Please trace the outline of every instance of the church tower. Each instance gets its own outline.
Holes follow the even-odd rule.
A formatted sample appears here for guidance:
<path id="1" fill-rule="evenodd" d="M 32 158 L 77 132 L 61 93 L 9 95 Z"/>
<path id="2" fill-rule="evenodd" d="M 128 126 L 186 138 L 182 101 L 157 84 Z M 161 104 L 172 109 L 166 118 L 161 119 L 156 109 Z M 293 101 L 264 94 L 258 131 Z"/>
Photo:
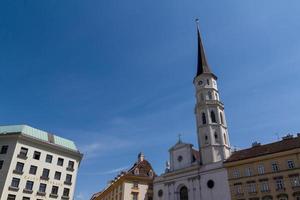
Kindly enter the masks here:
<path id="1" fill-rule="evenodd" d="M 230 146 L 228 133 L 223 103 L 220 100 L 217 84 L 217 76 L 213 74 L 207 62 L 201 38 L 198 20 L 197 21 L 198 50 L 197 74 L 194 80 L 194 84 L 196 91 L 196 100 L 195 111 L 197 127 L 198 142 L 200 150 L 201 156 L 201 161 L 203 165 L 225 160 L 230 156 Z"/>

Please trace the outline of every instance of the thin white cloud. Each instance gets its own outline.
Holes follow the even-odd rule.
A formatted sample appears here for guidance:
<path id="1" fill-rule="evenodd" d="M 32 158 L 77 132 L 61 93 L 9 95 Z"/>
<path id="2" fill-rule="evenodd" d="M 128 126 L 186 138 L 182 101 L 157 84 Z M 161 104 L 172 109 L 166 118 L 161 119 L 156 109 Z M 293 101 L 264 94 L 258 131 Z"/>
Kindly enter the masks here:
<path id="1" fill-rule="evenodd" d="M 129 168 L 129 166 L 124 166 L 122 167 L 116 168 L 111 170 L 100 172 L 96 172 L 82 173 L 82 175 L 105 175 L 118 173 Z"/>

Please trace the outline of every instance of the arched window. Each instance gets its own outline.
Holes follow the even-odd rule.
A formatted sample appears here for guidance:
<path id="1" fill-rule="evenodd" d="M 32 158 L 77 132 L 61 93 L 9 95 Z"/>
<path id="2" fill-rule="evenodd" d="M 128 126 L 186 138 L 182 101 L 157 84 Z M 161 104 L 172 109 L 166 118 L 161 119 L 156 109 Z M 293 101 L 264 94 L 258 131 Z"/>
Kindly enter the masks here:
<path id="1" fill-rule="evenodd" d="M 180 191 L 180 200 L 188 200 L 188 191 L 187 186 L 186 188 L 185 186 L 181 188 Z"/>
<path id="2" fill-rule="evenodd" d="M 216 100 L 219 100 L 218 95 L 219 94 L 215 93 Z"/>
<path id="3" fill-rule="evenodd" d="M 227 144 L 227 140 L 225 132 L 224 134 L 224 140 L 225 144 Z"/>
<path id="4" fill-rule="evenodd" d="M 223 116 L 222 112 L 220 112 L 220 116 L 221 124 L 224 124 Z"/>
<path id="5" fill-rule="evenodd" d="M 211 114 L 211 121 L 212 123 L 216 123 L 216 117 L 214 111 L 211 111 L 210 116 Z"/>
<path id="6" fill-rule="evenodd" d="M 202 113 L 202 124 L 206 124 L 206 117 L 205 113 Z"/>
<path id="7" fill-rule="evenodd" d="M 208 99 L 211 100 L 212 100 L 212 94 L 210 90 L 208 93 Z"/>
<path id="8" fill-rule="evenodd" d="M 218 136 L 216 131 L 214 134 L 215 141 L 217 142 L 218 140 Z"/>
<path id="9" fill-rule="evenodd" d="M 207 85 L 210 85 L 210 82 L 208 78 L 207 81 Z"/>
<path id="10" fill-rule="evenodd" d="M 139 175 L 139 169 L 137 167 L 134 171 L 135 176 L 136 175 Z"/>

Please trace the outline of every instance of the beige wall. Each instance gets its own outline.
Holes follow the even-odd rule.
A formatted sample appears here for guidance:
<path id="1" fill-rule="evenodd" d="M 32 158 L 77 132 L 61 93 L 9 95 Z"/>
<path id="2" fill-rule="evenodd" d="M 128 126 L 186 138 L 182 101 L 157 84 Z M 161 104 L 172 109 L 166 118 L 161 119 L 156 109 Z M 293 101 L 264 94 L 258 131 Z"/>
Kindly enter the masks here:
<path id="1" fill-rule="evenodd" d="M 253 200 L 256 198 L 262 199 L 265 197 L 269 196 L 275 199 L 281 199 L 280 195 L 284 194 L 288 196 L 288 199 L 291 199 L 300 200 L 300 194 L 298 199 L 297 198 L 297 192 L 300 192 L 300 182 L 294 184 L 295 180 L 300 181 L 299 177 L 300 171 L 299 150 L 292 150 L 290 151 L 282 152 L 276 154 L 258 157 L 251 159 L 243 160 L 224 164 L 228 170 L 229 181 L 232 199 L 233 200 L 249 199 L 253 198 Z M 284 186 L 283 189 L 279 189 L 276 181 L 280 181 L 278 180 L 282 178 Z M 277 163 L 279 170 L 275 172 L 272 168 L 272 163 Z M 261 174 L 259 172 L 259 166 L 263 166 L 265 172 Z M 294 164 L 294 168 L 289 168 L 288 161 L 292 161 Z M 265 186 L 268 185 L 269 191 L 263 191 L 263 186 Z M 250 175 L 246 172 L 250 169 L 251 174 Z M 238 195 L 238 190 L 240 191 Z"/>
<path id="2" fill-rule="evenodd" d="M 9 149 L 13 149 L 13 153 L 10 152 L 6 159 L 11 159 L 10 164 L 7 169 L 7 177 L 5 182 L 0 189 L 3 189 L 0 199 L 6 200 L 8 195 L 9 194 L 16 195 L 18 200 L 24 197 L 29 197 L 35 199 L 50 199 L 49 196 L 51 192 L 53 186 L 59 186 L 58 195 L 58 199 L 62 198 L 64 188 L 70 189 L 69 198 L 71 200 L 74 198 L 74 193 L 76 182 L 77 173 L 80 161 L 80 156 L 76 156 L 68 153 L 60 148 L 56 147 L 52 147 L 48 145 L 44 145 L 43 143 L 35 142 L 27 138 L 16 136 L 13 140 L 17 142 L 15 146 L 9 144 Z M 27 194 L 23 192 L 27 181 L 34 181 L 32 192 L 33 190 L 33 194 Z M 13 191 L 9 189 L 13 178 L 17 178 L 21 180 L 17 191 Z M 37 196 L 37 192 L 41 183 L 47 184 L 45 196 Z M 17 158 L 22 146 L 28 149 L 27 159 Z M 24 163 L 23 174 L 17 174 L 13 172 L 16 168 L 17 162 Z M 41 180 L 42 173 L 44 168 L 49 169 L 50 171 L 49 176 L 49 180 Z M 37 166 L 37 171 L 36 175 L 29 174 L 29 170 L 31 165 Z M 74 161 L 74 171 L 68 171 L 67 168 L 69 160 Z M 71 185 L 65 184 L 66 176 L 68 174 L 72 175 Z M 38 160 L 33 159 L 34 150 L 41 153 L 40 159 Z M 54 180 L 54 175 L 56 171 L 61 172 L 61 180 Z M 47 153 L 48 154 L 53 156 L 52 163 L 45 162 Z M 63 158 L 64 160 L 63 166 L 58 166 L 57 163 L 58 158 Z M 2 142 L 2 136 L 1 139 Z"/>

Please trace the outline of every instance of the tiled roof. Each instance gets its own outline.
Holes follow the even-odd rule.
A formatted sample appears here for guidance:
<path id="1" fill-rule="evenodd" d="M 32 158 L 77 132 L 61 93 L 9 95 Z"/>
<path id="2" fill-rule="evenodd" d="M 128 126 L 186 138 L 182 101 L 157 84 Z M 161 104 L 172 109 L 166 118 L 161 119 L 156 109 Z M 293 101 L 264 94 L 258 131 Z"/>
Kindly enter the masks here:
<path id="1" fill-rule="evenodd" d="M 255 145 L 254 147 L 234 152 L 232 154 L 225 162 L 225 163 L 237 161 L 266 155 L 291 150 L 296 148 L 300 148 L 300 137 L 291 137 L 289 136 L 280 141 L 263 145 Z"/>
<path id="2" fill-rule="evenodd" d="M 19 133 L 35 138 L 42 141 L 55 144 L 74 151 L 78 151 L 78 150 L 74 142 L 70 140 L 54 135 L 51 134 L 41 130 L 25 125 L 11 125 L 9 126 L 0 126 L 0 135 L 2 134 Z"/>

